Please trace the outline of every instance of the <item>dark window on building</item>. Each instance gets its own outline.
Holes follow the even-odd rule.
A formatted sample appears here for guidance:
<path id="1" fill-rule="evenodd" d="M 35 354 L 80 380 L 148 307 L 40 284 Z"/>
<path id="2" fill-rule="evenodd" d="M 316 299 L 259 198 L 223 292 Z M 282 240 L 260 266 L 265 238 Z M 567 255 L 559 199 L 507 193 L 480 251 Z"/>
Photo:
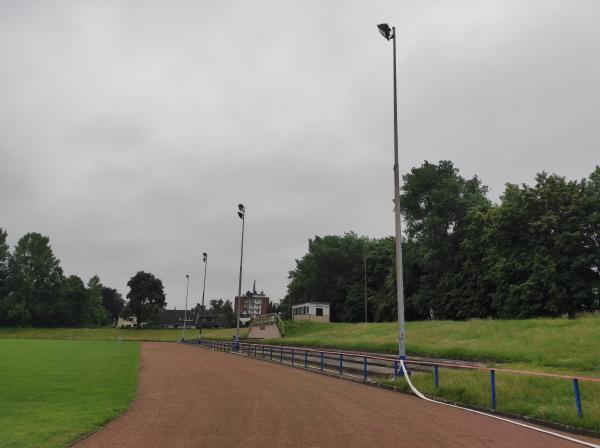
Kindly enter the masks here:
<path id="1" fill-rule="evenodd" d="M 316 310 L 316 316 L 323 316 L 323 308 L 321 308 L 317 307 Z"/>

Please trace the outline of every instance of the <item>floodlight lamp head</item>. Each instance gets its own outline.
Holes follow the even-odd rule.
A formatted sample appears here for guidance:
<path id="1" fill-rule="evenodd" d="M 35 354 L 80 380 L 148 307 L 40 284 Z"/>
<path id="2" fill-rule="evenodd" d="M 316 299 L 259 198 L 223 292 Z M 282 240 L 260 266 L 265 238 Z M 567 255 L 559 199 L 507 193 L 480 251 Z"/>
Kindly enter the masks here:
<path id="1" fill-rule="evenodd" d="M 205 251 L 203 254 L 203 261 L 206 262 L 207 260 L 207 254 Z"/>
<path id="2" fill-rule="evenodd" d="M 240 203 L 239 205 L 238 203 L 238 216 L 242 219 L 244 218 L 245 210 L 245 209 L 244 205 Z"/>
<path id="3" fill-rule="evenodd" d="M 390 39 L 394 37 L 394 33 L 387 23 L 385 23 L 377 25 L 379 31 L 382 35 L 384 37 L 389 41 Z"/>
<path id="4" fill-rule="evenodd" d="M 189 275 L 187 273 L 186 275 L 186 279 L 189 279 Z"/>

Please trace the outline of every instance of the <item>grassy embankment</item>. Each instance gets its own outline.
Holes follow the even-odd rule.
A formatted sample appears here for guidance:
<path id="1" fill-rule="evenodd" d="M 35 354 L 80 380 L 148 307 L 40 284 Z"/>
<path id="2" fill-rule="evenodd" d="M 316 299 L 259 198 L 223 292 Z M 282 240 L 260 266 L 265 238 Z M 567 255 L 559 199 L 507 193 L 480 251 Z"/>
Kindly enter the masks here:
<path id="1" fill-rule="evenodd" d="M 408 354 L 454 359 L 477 360 L 493 363 L 509 363 L 512 367 L 600 376 L 600 315 L 588 315 L 575 319 L 486 320 L 473 320 L 461 322 L 443 321 L 409 322 L 406 329 L 407 341 Z M 277 344 L 336 348 L 391 353 L 397 353 L 397 323 L 367 324 L 350 324 L 302 322 L 287 323 L 286 337 L 271 342 Z"/>
<path id="2" fill-rule="evenodd" d="M 60 447 L 96 429 L 127 409 L 136 392 L 138 378 L 139 344 L 95 341 L 64 341 L 48 340 L 42 341 L 6 339 L 0 339 L 0 447 Z"/>
<path id="3" fill-rule="evenodd" d="M 600 320 L 600 316 L 587 315 L 574 320 L 557 319 L 505 320 L 474 320 L 463 322 L 437 321 L 407 323 L 407 347 L 409 354 L 458 359 L 481 360 L 498 367 L 600 377 Z M 571 380 L 526 376 L 496 371 L 497 410 L 555 422 L 600 432 L 600 383 L 579 382 L 583 405 L 583 419 L 577 417 Z M 269 342 L 276 344 L 396 353 L 397 347 L 397 324 L 323 324 L 311 322 L 288 323 L 286 337 Z M 414 373 L 414 385 L 427 395 L 465 404 L 486 408 L 491 407 L 489 371 L 481 371 L 440 369 L 440 387 L 435 387 L 432 373 Z M 408 386 L 404 380 L 398 381 L 381 380 L 407 390 Z"/>

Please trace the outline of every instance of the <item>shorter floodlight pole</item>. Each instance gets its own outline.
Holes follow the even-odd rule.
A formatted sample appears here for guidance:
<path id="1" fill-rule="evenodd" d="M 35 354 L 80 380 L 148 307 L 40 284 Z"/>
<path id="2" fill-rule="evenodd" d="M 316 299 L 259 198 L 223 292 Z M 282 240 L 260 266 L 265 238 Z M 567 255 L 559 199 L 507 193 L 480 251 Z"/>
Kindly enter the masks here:
<path id="1" fill-rule="evenodd" d="M 240 327 L 240 319 L 241 297 L 242 271 L 243 255 L 244 234 L 245 222 L 245 208 L 243 204 L 238 204 L 238 215 L 242 220 L 242 228 L 241 245 L 240 266 L 239 273 L 238 296 L 238 301 L 236 321 L 236 340 L 238 349 L 239 351 Z"/>
<path id="2" fill-rule="evenodd" d="M 201 309 L 199 310 L 200 318 L 200 330 L 199 332 L 201 335 L 202 331 L 202 318 L 201 314 L 204 310 L 205 287 L 206 285 L 207 264 L 207 254 L 205 251 L 203 254 L 203 261 L 205 265 L 204 275 L 203 286 L 202 298 Z"/>
<path id="3" fill-rule="evenodd" d="M 364 256 L 364 306 L 365 324 L 368 323 L 368 319 L 367 298 L 367 252 L 365 247 Z"/>
<path id="4" fill-rule="evenodd" d="M 288 283 L 287 287 L 288 291 L 288 302 L 290 321 L 294 320 L 293 319 L 292 310 L 291 299 L 290 288 L 291 278 L 292 278 L 290 274 L 288 277 Z"/>
<path id="5" fill-rule="evenodd" d="M 184 315 L 183 335 L 182 339 L 185 340 L 185 333 L 187 321 L 187 309 L 188 303 L 189 283 L 189 276 L 190 275 L 186 274 L 187 283 L 186 292 L 186 297 Z"/>

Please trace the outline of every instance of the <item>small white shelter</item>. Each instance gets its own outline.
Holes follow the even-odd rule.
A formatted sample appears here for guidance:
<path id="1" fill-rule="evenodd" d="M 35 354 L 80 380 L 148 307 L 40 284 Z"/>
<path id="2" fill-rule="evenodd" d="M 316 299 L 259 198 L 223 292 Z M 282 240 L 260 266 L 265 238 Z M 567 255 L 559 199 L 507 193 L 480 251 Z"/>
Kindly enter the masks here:
<path id="1" fill-rule="evenodd" d="M 329 322 L 330 318 L 330 304 L 323 302 L 308 302 L 292 306 L 292 316 L 293 320 L 308 320 L 320 322 Z"/>

